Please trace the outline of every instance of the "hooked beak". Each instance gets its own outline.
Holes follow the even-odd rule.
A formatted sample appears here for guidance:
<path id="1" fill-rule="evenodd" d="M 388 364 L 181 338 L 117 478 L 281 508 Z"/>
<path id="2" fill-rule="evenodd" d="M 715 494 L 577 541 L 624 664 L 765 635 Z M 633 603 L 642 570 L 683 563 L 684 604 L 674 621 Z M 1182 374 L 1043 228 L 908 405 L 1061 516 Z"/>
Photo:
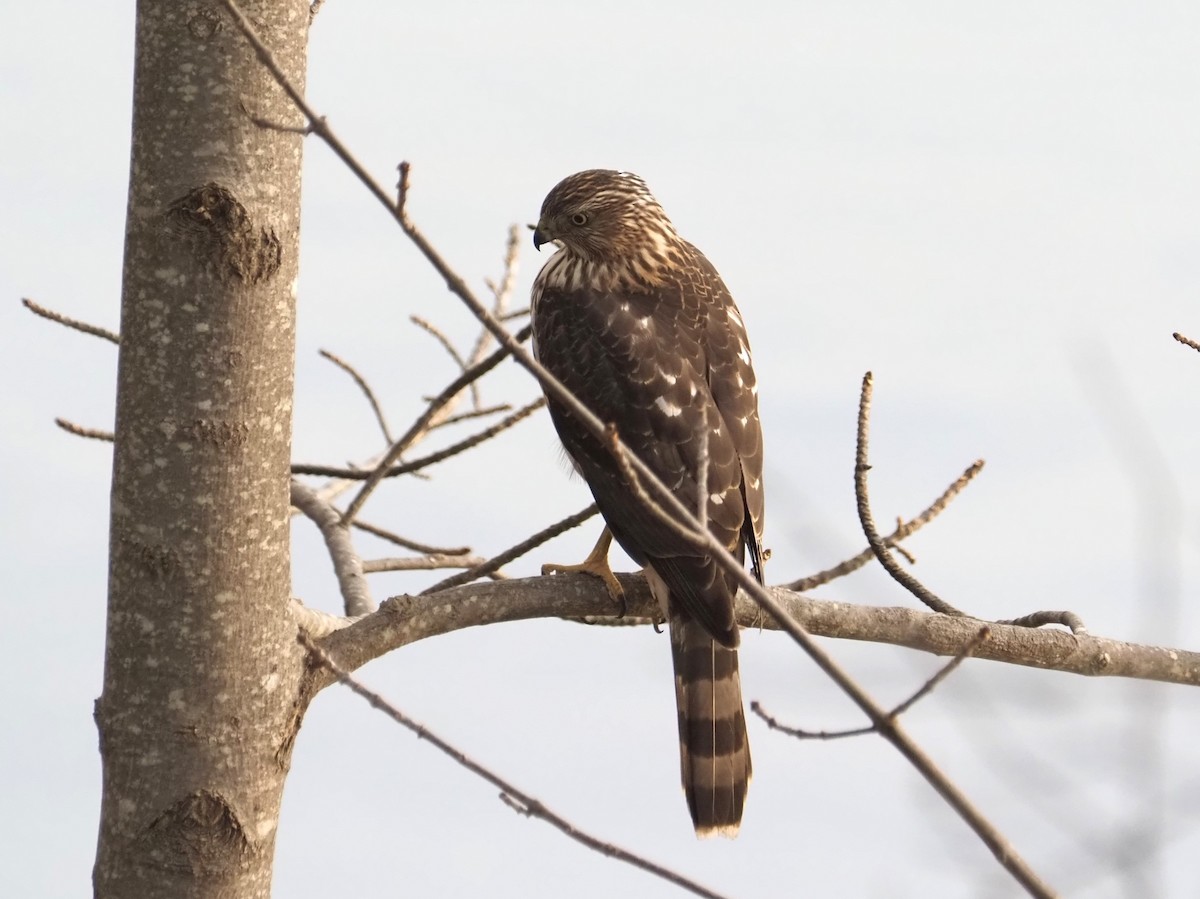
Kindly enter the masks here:
<path id="1" fill-rule="evenodd" d="M 555 241 L 555 238 L 548 227 L 545 219 L 541 219 L 537 226 L 530 226 L 533 231 L 533 242 L 535 249 L 540 251 L 541 245 Z"/>

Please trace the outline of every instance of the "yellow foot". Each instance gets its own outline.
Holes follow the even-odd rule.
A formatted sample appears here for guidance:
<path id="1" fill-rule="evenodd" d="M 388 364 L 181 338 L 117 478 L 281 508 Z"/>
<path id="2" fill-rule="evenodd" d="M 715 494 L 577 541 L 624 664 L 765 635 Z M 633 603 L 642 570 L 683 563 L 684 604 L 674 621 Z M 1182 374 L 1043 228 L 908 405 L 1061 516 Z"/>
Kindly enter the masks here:
<path id="1" fill-rule="evenodd" d="M 558 573 L 583 573 L 599 578 L 605 585 L 609 594 L 620 609 L 618 617 L 625 617 L 627 606 L 623 589 L 609 565 L 608 556 L 612 540 L 612 534 L 606 527 L 594 547 L 582 563 L 572 565 L 544 564 L 541 570 L 542 576 Z"/>

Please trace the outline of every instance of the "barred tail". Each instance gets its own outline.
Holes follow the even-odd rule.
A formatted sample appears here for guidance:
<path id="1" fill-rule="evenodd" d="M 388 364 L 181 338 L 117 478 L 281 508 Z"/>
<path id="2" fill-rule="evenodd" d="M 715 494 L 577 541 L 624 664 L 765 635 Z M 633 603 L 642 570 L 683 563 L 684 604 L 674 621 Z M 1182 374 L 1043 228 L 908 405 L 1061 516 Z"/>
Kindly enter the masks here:
<path id="1" fill-rule="evenodd" d="M 718 834 L 731 838 L 737 835 L 752 771 L 740 685 L 737 650 L 717 643 L 700 623 L 673 614 L 669 624 L 675 675 L 683 787 L 697 836 L 706 837 Z"/>

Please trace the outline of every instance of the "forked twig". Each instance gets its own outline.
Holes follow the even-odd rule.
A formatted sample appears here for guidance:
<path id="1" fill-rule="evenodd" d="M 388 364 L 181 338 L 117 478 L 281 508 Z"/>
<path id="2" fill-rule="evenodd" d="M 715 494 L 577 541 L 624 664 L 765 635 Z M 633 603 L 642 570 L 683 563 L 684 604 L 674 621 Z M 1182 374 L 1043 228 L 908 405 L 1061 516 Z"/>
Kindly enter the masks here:
<path id="1" fill-rule="evenodd" d="M 944 665 L 915 692 L 888 713 L 888 719 L 893 722 L 924 697 L 928 695 L 976 650 L 989 637 L 989 629 L 985 624 L 977 633 L 951 660 Z M 830 740 L 865 735 L 879 732 L 878 724 L 874 724 L 864 727 L 838 731 L 809 731 L 783 724 L 766 712 L 758 701 L 753 701 L 750 709 L 761 718 L 770 728 L 799 739 L 809 739 Z"/>
<path id="2" fill-rule="evenodd" d="M 370 474 L 360 490 L 343 514 L 343 521 L 348 524 L 354 519 L 369 496 L 387 474 L 388 470 L 410 444 L 425 431 L 437 412 L 451 401 L 466 387 L 485 374 L 514 352 L 511 346 L 502 346 L 485 359 L 465 371 L 445 388 L 428 406 L 424 412 L 402 437 L 394 443 L 385 456 Z M 531 333 L 531 328 L 527 326 L 515 339 L 516 346 Z M 232 0 L 222 0 L 228 3 Z"/>
<path id="3" fill-rule="evenodd" d="M 545 405 L 545 398 L 539 398 L 501 421 L 478 433 L 438 451 L 411 461 L 391 466 L 383 472 L 382 477 L 388 478 L 414 472 L 462 453 L 494 437 L 517 424 Z M 348 480 L 369 480 L 378 469 L 363 470 L 304 464 L 292 464 L 292 474 L 313 475 L 341 478 Z"/>
<path id="4" fill-rule="evenodd" d="M 525 815 L 542 819 L 572 839 L 591 849 L 611 858 L 624 862 L 663 879 L 696 895 L 717 899 L 721 899 L 720 895 L 675 872 L 616 845 L 599 839 L 580 829 L 548 808 L 539 800 L 515 786 L 408 716 L 375 692 L 364 686 L 342 668 L 303 631 L 299 629 L 297 638 L 315 664 L 327 669 L 339 682 L 368 702 L 371 707 L 381 712 L 451 758 L 461 766 L 501 790 L 501 799 L 513 809 Z"/>
<path id="5" fill-rule="evenodd" d="M 915 518 L 907 522 L 899 521 L 896 528 L 882 540 L 886 545 L 896 551 L 903 551 L 897 542 L 906 538 L 937 517 L 960 492 L 983 470 L 984 462 L 981 458 L 971 465 L 927 508 Z M 857 555 L 821 572 L 796 580 L 786 585 L 790 589 L 800 592 L 811 590 L 851 573 L 863 567 L 876 557 L 873 549 L 869 546 Z"/>
<path id="6" fill-rule="evenodd" d="M 936 612 L 956 616 L 966 616 L 963 612 L 936 596 L 909 572 L 900 567 L 891 554 L 888 545 L 878 534 L 870 508 L 867 487 L 867 473 L 870 469 L 868 454 L 869 413 L 873 390 L 873 375 L 868 371 L 863 378 L 858 415 L 855 478 L 856 505 L 862 528 L 876 557 L 891 576 L 922 602 Z M 999 621 L 995 623 L 1031 627 L 1038 627 L 1048 624 L 1063 624 L 1078 632 L 1087 631 L 1082 621 L 1075 613 L 1060 611 L 1040 611 L 1015 619 Z"/>

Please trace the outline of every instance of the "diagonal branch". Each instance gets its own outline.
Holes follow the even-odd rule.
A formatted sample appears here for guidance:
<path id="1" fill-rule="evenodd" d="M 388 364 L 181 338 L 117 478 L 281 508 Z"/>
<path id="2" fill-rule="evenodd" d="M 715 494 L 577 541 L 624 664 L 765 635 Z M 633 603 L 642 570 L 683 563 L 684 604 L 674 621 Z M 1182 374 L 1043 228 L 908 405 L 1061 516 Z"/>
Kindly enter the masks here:
<path id="1" fill-rule="evenodd" d="M 544 398 L 539 398 L 494 425 L 472 436 L 426 456 L 397 465 L 390 466 L 382 473 L 381 478 L 388 478 L 414 472 L 457 455 L 486 441 L 517 424 L 541 408 L 545 403 Z M 361 470 L 306 464 L 292 464 L 292 474 L 317 475 L 354 480 L 369 480 L 380 469 Z"/>
<path id="2" fill-rule="evenodd" d="M 450 548 L 433 546 L 408 539 L 383 528 L 356 519 L 352 524 L 355 527 L 375 536 L 416 552 L 428 554 L 465 555 L 471 552 L 471 547 L 456 547 Z"/>
<path id="3" fill-rule="evenodd" d="M 381 407 L 372 389 L 364 377 L 349 363 L 330 351 L 321 348 L 319 354 L 346 372 L 355 382 L 367 399 L 383 434 L 385 441 L 391 444 L 394 439 L 391 434 Z"/>
<path id="4" fill-rule="evenodd" d="M 927 696 L 969 657 L 989 637 L 989 627 L 984 624 L 970 641 L 916 691 L 889 712 L 889 717 L 894 720 L 903 714 L 919 701 Z M 798 739 L 810 739 L 831 740 L 877 733 L 877 727 L 871 726 L 839 731 L 810 731 L 783 724 L 765 711 L 759 702 L 753 701 L 750 709 L 771 728 Z"/>
<path id="5" fill-rule="evenodd" d="M 504 565 L 520 557 L 558 535 L 577 526 L 597 514 L 598 508 L 594 503 L 586 508 L 547 527 L 487 561 L 468 570 L 445 579 L 424 590 L 421 595 L 433 594 L 490 575 Z"/>
<path id="6" fill-rule="evenodd" d="M 831 657 L 743 567 L 712 534 L 707 532 L 695 544 L 741 585 L 758 604 L 771 614 L 788 634 L 864 713 L 880 731 L 963 819 L 991 851 L 996 859 L 1032 896 L 1047 897 L 1055 895 L 1008 842 L 896 722 L 888 721 L 886 711 Z M 447 285 L 521 365 L 537 378 L 546 393 L 570 411 L 578 423 L 599 439 L 604 439 L 605 425 L 534 359 L 481 303 L 410 220 L 406 212 L 409 166 L 402 162 L 395 204 L 337 139 L 326 122 L 318 117 L 280 68 L 233 0 L 222 0 L 258 56 L 319 135 L 386 207 L 412 242 L 444 279 Z M 665 495 L 664 507 L 681 521 L 695 523 L 689 511 L 663 487 L 650 469 L 635 456 L 629 457 L 639 476 Z M 346 514 L 349 521 L 378 481 L 373 483 L 369 480 Z"/>
<path id="7" fill-rule="evenodd" d="M 587 848 L 631 865 L 663 879 L 696 895 L 717 899 L 721 899 L 720 895 L 671 870 L 611 843 L 603 841 L 580 829 L 551 810 L 540 801 L 512 784 L 406 715 L 379 695 L 360 684 L 324 650 L 301 630 L 297 639 L 317 665 L 325 669 L 339 682 L 367 701 L 370 705 L 450 757 L 461 766 L 501 790 L 500 799 L 521 814 L 542 819 Z"/>
<path id="8" fill-rule="evenodd" d="M 1172 336 L 1178 342 L 1190 347 L 1195 350 L 1200 351 L 1200 343 L 1193 340 L 1178 332 L 1174 332 Z"/>
<path id="9" fill-rule="evenodd" d="M 387 474 L 388 470 L 411 443 L 425 431 L 438 412 L 455 398 L 463 389 L 488 372 L 512 353 L 512 347 L 520 348 L 520 341 L 526 339 L 532 331 L 527 325 L 520 334 L 513 338 L 511 346 L 502 346 L 485 359 L 464 372 L 447 386 L 429 405 L 425 411 L 401 438 L 395 442 L 388 452 L 371 473 L 357 495 L 343 514 L 343 520 L 347 525 L 354 519 L 369 496 Z"/>

